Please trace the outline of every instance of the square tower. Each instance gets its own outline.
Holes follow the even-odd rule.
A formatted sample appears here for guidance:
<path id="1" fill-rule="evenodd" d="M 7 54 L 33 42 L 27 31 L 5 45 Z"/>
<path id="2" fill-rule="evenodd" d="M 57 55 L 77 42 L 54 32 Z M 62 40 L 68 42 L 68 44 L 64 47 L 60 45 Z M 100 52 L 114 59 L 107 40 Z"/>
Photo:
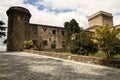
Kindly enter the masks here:
<path id="1" fill-rule="evenodd" d="M 98 12 L 90 16 L 88 20 L 89 24 L 89 27 L 92 27 L 96 25 L 99 26 L 103 26 L 107 24 L 110 26 L 108 27 L 112 27 L 113 25 L 113 18 L 112 14 L 107 12 L 101 11 Z"/>

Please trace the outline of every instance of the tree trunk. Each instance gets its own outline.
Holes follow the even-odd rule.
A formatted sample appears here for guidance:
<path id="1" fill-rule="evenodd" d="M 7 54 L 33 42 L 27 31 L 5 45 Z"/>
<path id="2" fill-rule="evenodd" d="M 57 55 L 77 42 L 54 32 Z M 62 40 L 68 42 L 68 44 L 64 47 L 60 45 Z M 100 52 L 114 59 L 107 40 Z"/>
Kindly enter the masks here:
<path id="1" fill-rule="evenodd" d="M 101 48 L 99 44 L 98 45 L 98 51 L 99 53 L 103 53 L 103 49 Z"/>
<path id="2" fill-rule="evenodd" d="M 105 52 L 107 53 L 107 58 L 110 59 L 111 58 L 110 51 Z"/>

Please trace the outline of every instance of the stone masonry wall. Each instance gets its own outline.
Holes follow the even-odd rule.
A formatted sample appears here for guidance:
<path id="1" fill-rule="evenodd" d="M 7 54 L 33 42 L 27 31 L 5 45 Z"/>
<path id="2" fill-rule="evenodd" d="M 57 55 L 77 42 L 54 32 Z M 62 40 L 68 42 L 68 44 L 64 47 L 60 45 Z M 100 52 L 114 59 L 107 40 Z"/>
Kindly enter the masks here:
<path id="1" fill-rule="evenodd" d="M 61 33 L 66 31 L 63 29 L 65 28 L 51 26 L 47 25 L 43 25 L 37 24 L 39 25 L 35 24 L 31 24 L 31 27 L 37 28 L 36 29 L 36 36 L 35 37 L 31 36 L 31 39 L 34 39 L 38 41 L 40 43 L 37 45 L 40 45 L 41 49 L 45 49 L 43 50 L 47 49 L 51 49 L 51 44 L 54 43 L 56 44 L 56 49 L 62 49 L 62 43 L 64 40 L 65 36 L 66 35 Z M 35 29 L 31 32 L 32 34 L 31 35 L 35 35 L 35 34 L 33 34 L 33 33 Z M 54 35 L 53 32 L 53 31 L 55 31 Z"/>

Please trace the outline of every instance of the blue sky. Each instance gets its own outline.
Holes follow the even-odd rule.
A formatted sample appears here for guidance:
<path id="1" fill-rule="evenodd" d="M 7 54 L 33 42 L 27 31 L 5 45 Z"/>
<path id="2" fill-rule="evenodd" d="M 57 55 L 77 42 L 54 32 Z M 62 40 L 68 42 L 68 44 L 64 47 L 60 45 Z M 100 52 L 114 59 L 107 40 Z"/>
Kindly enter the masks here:
<path id="1" fill-rule="evenodd" d="M 8 18 L 6 14 L 6 11 L 12 6 L 19 6 L 24 7 L 28 9 L 32 15 L 31 20 L 30 18 L 30 23 L 43 24 L 57 26 L 63 27 L 63 25 L 65 21 L 69 21 L 73 18 L 76 19 L 80 26 L 84 28 L 88 28 L 89 27 L 88 22 L 88 17 L 94 13 L 102 10 L 113 14 L 114 25 L 116 25 L 120 24 L 120 0 L 0 0 L 0 20 L 4 21 L 6 25 L 4 26 L 7 26 Z M 0 38 L 0 42 L 2 41 Z"/>
<path id="2" fill-rule="evenodd" d="M 38 0 L 25 0 L 24 3 L 28 3 L 32 5 L 35 5 Z M 42 1 L 43 0 L 41 0 L 41 1 Z"/>
<path id="3" fill-rule="evenodd" d="M 51 12 L 55 11 L 53 12 L 57 13 L 68 12 L 70 12 L 74 10 L 72 9 L 68 8 L 70 9 L 66 8 L 68 9 L 65 8 L 61 10 L 62 9 L 53 9 L 44 5 L 36 3 L 39 2 L 39 3 L 43 1 L 41 0 L 25 0 L 24 3 L 26 4 L 30 4 L 35 6 L 39 6 L 36 8 L 39 10 L 44 10 L 46 8 Z"/>

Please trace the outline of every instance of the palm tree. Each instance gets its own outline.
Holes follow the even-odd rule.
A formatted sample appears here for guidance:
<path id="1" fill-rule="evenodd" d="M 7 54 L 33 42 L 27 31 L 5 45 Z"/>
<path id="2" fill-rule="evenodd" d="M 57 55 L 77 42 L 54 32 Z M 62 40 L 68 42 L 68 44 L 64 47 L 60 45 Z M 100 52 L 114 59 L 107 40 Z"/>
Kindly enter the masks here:
<path id="1" fill-rule="evenodd" d="M 106 25 L 102 27 L 97 27 L 93 36 L 92 41 L 97 44 L 98 44 L 98 49 L 104 51 L 107 55 L 108 59 L 109 58 L 113 57 L 111 56 L 114 55 L 113 52 L 114 51 L 116 50 L 114 49 L 116 45 L 116 41 L 119 41 L 117 35 L 118 37 L 119 32 L 120 34 L 119 29 L 117 29 L 114 27 L 112 27 L 112 28 L 107 25 Z"/>

